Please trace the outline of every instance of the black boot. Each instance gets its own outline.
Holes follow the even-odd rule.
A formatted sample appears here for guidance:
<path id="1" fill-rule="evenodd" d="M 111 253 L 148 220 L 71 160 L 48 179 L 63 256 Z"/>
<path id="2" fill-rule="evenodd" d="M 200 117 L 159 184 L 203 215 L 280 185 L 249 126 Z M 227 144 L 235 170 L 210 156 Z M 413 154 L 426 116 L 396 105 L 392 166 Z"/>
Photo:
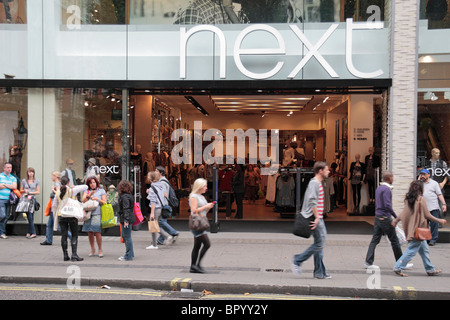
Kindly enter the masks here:
<path id="1" fill-rule="evenodd" d="M 77 253 L 77 239 L 72 238 L 72 244 L 71 242 L 72 248 L 72 254 L 71 261 L 83 261 L 84 259 L 78 256 Z"/>
<path id="2" fill-rule="evenodd" d="M 68 261 L 70 260 L 67 249 L 67 237 L 64 237 L 64 235 L 61 239 L 61 244 L 63 253 L 64 261 Z"/>
<path id="3" fill-rule="evenodd" d="M 63 250 L 64 259 L 63 257 L 64 261 L 69 261 L 70 259 L 69 254 L 68 256 L 68 251 L 67 250 Z"/>

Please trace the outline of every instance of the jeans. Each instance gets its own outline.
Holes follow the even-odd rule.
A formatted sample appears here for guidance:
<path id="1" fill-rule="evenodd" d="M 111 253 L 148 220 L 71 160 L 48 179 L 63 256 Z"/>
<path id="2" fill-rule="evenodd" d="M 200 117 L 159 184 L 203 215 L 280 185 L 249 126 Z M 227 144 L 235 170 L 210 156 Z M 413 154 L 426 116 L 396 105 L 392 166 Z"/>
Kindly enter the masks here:
<path id="1" fill-rule="evenodd" d="M 46 227 L 46 239 L 45 241 L 50 244 L 52 244 L 53 240 L 53 236 L 54 220 L 53 212 L 50 212 L 50 213 Z"/>
<path id="2" fill-rule="evenodd" d="M 325 243 L 327 232 L 323 219 L 320 219 L 319 222 L 314 230 L 312 230 L 312 234 L 314 239 L 314 243 L 307 249 L 302 253 L 294 256 L 294 264 L 299 265 L 299 266 L 313 255 L 314 255 L 314 277 L 322 278 L 326 276 L 326 269 L 323 263 L 323 251 Z"/>
<path id="3" fill-rule="evenodd" d="M 27 233 L 31 235 L 36 234 L 34 223 L 34 212 L 27 212 L 26 215 L 27 215 L 28 225 L 28 229 Z"/>
<path id="4" fill-rule="evenodd" d="M 430 243 L 434 243 L 438 240 L 439 232 L 438 227 L 439 229 L 439 225 L 437 222 L 431 221 L 430 222 L 430 229 L 432 236 L 432 240 L 431 238 Z M 433 210 L 429 212 L 435 217 L 438 218 L 440 218 L 440 211 L 438 208 L 437 210 Z"/>
<path id="5" fill-rule="evenodd" d="M 2 235 L 6 234 L 6 225 L 10 217 L 10 207 L 9 200 L 0 200 L 0 235 Z"/>
<path id="6" fill-rule="evenodd" d="M 417 240 L 411 240 L 408 245 L 407 249 L 396 263 L 394 267 L 394 271 L 401 271 L 406 268 L 406 266 L 418 252 L 421 257 L 426 271 L 427 272 L 431 272 L 435 271 L 435 267 L 431 263 L 429 256 L 429 248 L 426 240 L 421 241 Z"/>
<path id="7" fill-rule="evenodd" d="M 163 228 L 169 235 L 173 236 L 178 235 L 178 231 L 173 228 L 167 221 L 168 220 L 161 217 L 158 223 L 159 223 L 160 228 Z M 161 233 L 160 235 L 157 241 L 159 242 L 157 243 L 163 243 L 165 239 L 163 235 Z"/>
<path id="8" fill-rule="evenodd" d="M 370 265 L 372 265 L 374 261 L 375 251 L 376 246 L 378 245 L 384 233 L 387 235 L 391 243 L 392 248 L 395 258 L 396 262 L 402 255 L 402 251 L 396 234 L 395 227 L 392 226 L 390 218 L 385 218 L 375 217 L 373 236 L 367 252 L 366 258 L 365 262 Z"/>
<path id="9" fill-rule="evenodd" d="M 127 260 L 133 260 L 134 258 L 134 254 L 132 238 L 131 237 L 132 229 L 131 225 L 125 228 L 124 225 L 124 223 L 121 223 L 122 231 L 122 237 L 124 241 L 126 250 L 124 257 Z"/>

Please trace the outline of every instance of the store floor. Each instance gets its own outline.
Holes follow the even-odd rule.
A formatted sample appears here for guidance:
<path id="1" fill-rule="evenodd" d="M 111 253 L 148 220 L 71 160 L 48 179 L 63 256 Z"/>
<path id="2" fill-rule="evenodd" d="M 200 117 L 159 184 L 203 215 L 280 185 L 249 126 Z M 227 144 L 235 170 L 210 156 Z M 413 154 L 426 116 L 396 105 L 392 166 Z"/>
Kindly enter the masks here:
<path id="1" fill-rule="evenodd" d="M 274 211 L 274 206 L 265 206 L 265 199 L 260 200 L 256 200 L 256 204 L 249 204 L 247 200 L 244 200 L 243 209 L 243 220 L 252 221 L 288 221 L 293 218 L 294 214 L 292 214 L 292 218 L 288 217 L 291 215 L 287 214 L 281 217 L 280 213 Z M 346 208 L 341 206 L 328 215 L 326 221 L 360 221 L 370 223 L 372 226 L 374 222 L 374 216 L 348 216 Z M 189 211 L 188 203 L 187 199 L 180 199 L 180 215 L 176 218 L 183 219 L 188 219 Z M 226 211 L 224 206 L 223 208 L 219 208 L 219 221 L 226 220 Z M 232 206 L 231 220 L 234 220 L 236 205 L 234 202 Z"/>

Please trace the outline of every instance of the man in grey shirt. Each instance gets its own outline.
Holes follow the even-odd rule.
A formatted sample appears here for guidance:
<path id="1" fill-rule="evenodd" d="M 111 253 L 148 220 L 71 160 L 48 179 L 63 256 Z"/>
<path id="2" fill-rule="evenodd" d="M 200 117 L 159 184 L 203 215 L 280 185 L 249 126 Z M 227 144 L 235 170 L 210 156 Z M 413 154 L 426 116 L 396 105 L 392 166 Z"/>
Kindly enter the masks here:
<path id="1" fill-rule="evenodd" d="M 427 169 L 422 169 L 419 175 L 419 179 L 424 182 L 424 191 L 423 195 L 426 201 L 428 209 L 433 216 L 440 219 L 440 211 L 439 200 L 442 204 L 442 208 L 443 212 L 446 212 L 447 207 L 440 187 L 438 182 L 430 178 L 430 171 Z M 434 246 L 438 238 L 438 223 L 430 221 L 430 227 L 432 235 L 432 239 L 429 241 L 429 245 Z"/>
<path id="2" fill-rule="evenodd" d="M 311 227 L 314 243 L 302 253 L 295 255 L 292 264 L 292 270 L 294 274 L 299 275 L 301 274 L 301 264 L 314 255 L 314 277 L 320 279 L 329 279 L 332 277 L 326 273 L 326 269 L 323 260 L 323 255 L 325 240 L 327 232 L 323 219 L 324 197 L 324 190 L 322 184 L 323 180 L 327 178 L 330 172 L 327 164 L 323 162 L 316 162 L 314 165 L 314 169 L 315 177 L 311 179 L 305 192 L 304 199 L 301 212 L 296 214 L 302 214 L 306 219 L 313 215 L 315 219 L 311 223 Z"/>

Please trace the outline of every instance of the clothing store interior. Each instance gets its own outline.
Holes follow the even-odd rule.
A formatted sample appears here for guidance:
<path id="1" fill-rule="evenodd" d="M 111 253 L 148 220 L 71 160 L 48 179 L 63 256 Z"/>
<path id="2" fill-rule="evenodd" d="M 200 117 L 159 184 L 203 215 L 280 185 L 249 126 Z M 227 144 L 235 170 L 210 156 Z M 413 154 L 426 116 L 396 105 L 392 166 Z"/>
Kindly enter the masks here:
<path id="1" fill-rule="evenodd" d="M 307 95 L 274 95 L 261 93 L 257 95 L 204 94 L 198 95 L 159 95 L 147 90 L 131 90 L 129 100 L 130 166 L 140 171 L 130 171 L 130 180 L 136 183 L 138 193 L 144 195 L 148 185 L 145 179 L 147 172 L 160 165 L 165 167 L 167 177 L 180 199 L 180 206 L 175 212 L 175 218 L 187 219 L 189 214 L 188 198 L 190 187 L 196 178 L 205 178 L 208 182 L 207 194 L 212 202 L 213 166 L 218 167 L 218 220 L 280 221 L 294 218 L 296 210 L 296 188 L 299 180 L 301 185 L 300 196 L 304 194 L 309 181 L 314 175 L 312 169 L 315 161 L 326 161 L 330 167 L 330 177 L 324 182 L 325 198 L 325 215 L 327 219 L 341 221 L 372 221 L 374 212 L 374 193 L 380 165 L 383 94 L 330 94 L 318 89 Z M 256 149 L 251 149 L 252 140 L 247 136 L 244 146 L 238 145 L 236 137 L 233 155 L 227 149 L 227 129 L 242 129 L 245 134 L 254 129 L 258 139 Z M 178 164 L 172 158 L 172 149 L 177 148 L 178 155 L 182 156 L 184 151 L 179 149 L 180 139 L 173 139 L 176 129 L 183 129 L 190 134 L 191 159 Z M 268 174 L 261 174 L 263 168 L 270 165 L 270 161 L 261 158 L 261 147 L 265 146 L 268 158 L 275 148 L 271 148 L 271 144 L 278 145 L 279 165 Z M 192 150 L 194 146 L 194 120 L 202 131 L 202 163 L 194 163 Z M 207 149 L 212 156 L 223 155 L 222 164 L 209 164 L 204 161 Z M 219 136 L 224 140 L 219 151 L 214 139 Z M 267 129 L 266 143 L 261 140 L 261 129 Z M 206 131 L 212 129 L 213 138 L 207 139 Z M 271 140 L 271 131 L 276 133 L 277 141 Z M 300 177 L 297 181 L 297 168 L 301 168 Z M 243 158 L 238 149 L 246 149 Z M 242 211 L 237 207 L 242 203 Z"/>

